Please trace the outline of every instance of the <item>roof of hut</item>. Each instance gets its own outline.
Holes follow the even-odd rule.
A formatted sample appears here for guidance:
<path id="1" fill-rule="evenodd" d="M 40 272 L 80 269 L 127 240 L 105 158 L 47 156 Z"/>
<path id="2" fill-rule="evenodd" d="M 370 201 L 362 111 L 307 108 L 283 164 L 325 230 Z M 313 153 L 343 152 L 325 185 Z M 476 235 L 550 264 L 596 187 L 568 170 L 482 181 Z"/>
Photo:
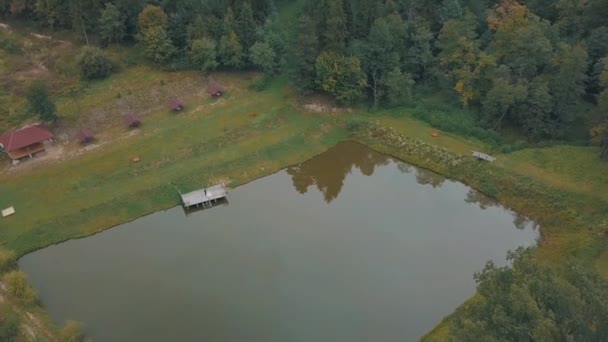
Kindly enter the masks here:
<path id="1" fill-rule="evenodd" d="M 79 131 L 78 136 L 79 140 L 83 141 L 92 139 L 94 138 L 94 134 L 93 131 L 87 128 L 84 128 Z"/>
<path id="2" fill-rule="evenodd" d="M 141 121 L 139 117 L 135 115 L 130 114 L 130 115 L 125 116 L 125 119 L 124 117 L 125 123 L 126 123 L 130 125 L 136 123 L 140 123 Z"/>
<path id="3" fill-rule="evenodd" d="M 0 136 L 0 144 L 4 145 L 4 149 L 8 152 L 20 149 L 24 147 L 50 139 L 52 139 L 54 136 L 47 126 L 43 124 L 36 124 L 24 127 L 20 129 L 6 133 Z"/>
<path id="4" fill-rule="evenodd" d="M 175 98 L 171 99 L 170 99 L 167 104 L 169 108 L 173 110 L 180 109 L 184 106 L 183 102 L 179 99 Z"/>
<path id="5" fill-rule="evenodd" d="M 212 94 L 212 95 L 225 92 L 225 88 L 223 86 L 216 82 L 211 82 L 208 86 L 207 90 L 208 94 Z"/>

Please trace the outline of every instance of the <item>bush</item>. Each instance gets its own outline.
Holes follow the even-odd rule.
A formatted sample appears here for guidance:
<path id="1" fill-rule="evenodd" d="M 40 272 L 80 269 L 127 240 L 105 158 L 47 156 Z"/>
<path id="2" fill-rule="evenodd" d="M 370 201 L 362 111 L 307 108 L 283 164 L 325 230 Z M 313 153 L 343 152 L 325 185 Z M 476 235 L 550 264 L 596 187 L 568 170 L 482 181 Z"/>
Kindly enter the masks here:
<path id="1" fill-rule="evenodd" d="M 3 278 L 4 282 L 6 285 L 8 293 L 13 296 L 19 299 L 26 305 L 34 305 L 38 303 L 38 296 L 36 291 L 31 287 L 29 285 L 27 281 L 27 277 L 24 272 L 15 270 L 6 274 Z"/>
<path id="2" fill-rule="evenodd" d="M 269 74 L 265 74 L 260 77 L 256 78 L 250 85 L 250 88 L 256 91 L 262 91 L 266 89 L 271 84 L 272 78 Z"/>
<path id="3" fill-rule="evenodd" d="M 11 251 L 6 250 L 4 249 L 0 249 L 0 274 L 4 273 L 10 270 L 15 267 L 16 257 L 15 259 L 15 254 Z"/>
<path id="4" fill-rule="evenodd" d="M 85 336 L 82 330 L 81 324 L 75 321 L 68 320 L 65 324 L 60 331 L 60 340 L 63 342 L 81 342 L 85 341 Z"/>
<path id="5" fill-rule="evenodd" d="M 20 331 L 19 327 L 20 323 L 16 315 L 12 312 L 5 312 L 9 310 L 3 310 L 0 314 L 0 341 L 4 341 L 9 342 L 18 341 Z"/>
<path id="6" fill-rule="evenodd" d="M 107 56 L 101 49 L 93 47 L 86 47 L 79 57 L 78 64 L 79 64 L 82 77 L 89 80 L 96 79 L 103 79 L 111 74 L 113 67 L 111 60 Z"/>

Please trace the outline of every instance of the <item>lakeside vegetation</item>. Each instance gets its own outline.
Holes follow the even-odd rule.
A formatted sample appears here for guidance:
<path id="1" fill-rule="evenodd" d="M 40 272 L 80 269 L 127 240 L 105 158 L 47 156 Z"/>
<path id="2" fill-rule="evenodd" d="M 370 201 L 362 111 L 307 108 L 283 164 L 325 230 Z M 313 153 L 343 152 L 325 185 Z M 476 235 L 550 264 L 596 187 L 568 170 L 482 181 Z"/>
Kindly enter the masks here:
<path id="1" fill-rule="evenodd" d="M 602 58 L 608 53 L 608 31 L 598 20 L 606 10 L 600 1 L 590 1 L 584 6 L 564 1 L 554 6 L 535 1 L 444 1 L 440 4 L 417 1 L 325 1 L 279 2 L 279 13 L 266 1 L 252 1 L 249 8 L 230 2 L 209 1 L 204 10 L 187 1 L 171 1 L 144 10 L 146 1 L 113 1 L 112 6 L 91 0 L 87 6 L 71 7 L 84 2 L 2 1 L 0 10 L 14 24 L 27 19 L 27 29 L 0 30 L 1 75 L 15 74 L 0 98 L 0 129 L 10 129 L 50 111 L 27 110 L 27 94 L 32 79 L 46 82 L 59 120 L 54 128 L 60 133 L 57 156 L 0 171 L 0 207 L 16 206 L 17 215 L 1 221 L 0 243 L 19 255 L 71 238 L 83 237 L 178 203 L 177 188 L 183 191 L 224 180 L 234 187 L 307 159 L 346 139 L 354 139 L 375 149 L 458 180 L 493 197 L 541 225 L 542 237 L 533 260 L 551 268 L 551 276 L 568 278 L 570 264 L 581 265 L 585 272 L 597 271 L 608 279 L 608 181 L 599 146 L 606 133 L 608 78 Z M 480 292 L 425 338 L 431 340 L 464 339 L 464 319 L 483 321 L 475 316 L 486 293 Z M 45 29 L 69 30 L 65 40 L 31 37 L 26 31 L 37 25 Z M 79 127 L 93 127 L 98 131 L 96 143 L 84 149 L 73 138 Z M 204 91 L 210 80 L 218 81 L 228 89 L 224 99 L 210 99 Z M 184 112 L 175 115 L 164 108 L 166 99 L 178 96 L 187 104 Z M 469 157 L 471 150 L 489 151 L 499 159 L 493 164 L 480 163 Z M 142 116 L 142 128 L 132 131 L 122 125 L 122 116 L 133 113 Z M 70 40 L 74 35 L 109 47 L 82 50 L 79 44 Z M 600 280 L 590 277 L 598 304 L 606 298 Z M 566 337 L 548 325 L 544 337 Z M 583 313 L 592 322 L 603 314 L 591 310 Z M 519 48 L 502 51 L 510 43 Z M 338 107 L 334 100 L 353 107 Z M 477 337 L 489 333 L 480 328 Z M 311 96 L 299 97 L 303 90 Z"/>

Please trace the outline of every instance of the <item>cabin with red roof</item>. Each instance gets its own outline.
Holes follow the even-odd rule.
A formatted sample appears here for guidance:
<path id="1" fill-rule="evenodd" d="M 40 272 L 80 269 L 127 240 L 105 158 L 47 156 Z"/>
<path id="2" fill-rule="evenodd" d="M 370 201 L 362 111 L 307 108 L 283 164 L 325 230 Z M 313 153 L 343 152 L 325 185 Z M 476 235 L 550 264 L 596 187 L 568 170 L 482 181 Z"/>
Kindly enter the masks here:
<path id="1" fill-rule="evenodd" d="M 52 140 L 54 136 L 47 126 L 40 124 L 34 124 L 14 131 L 8 132 L 0 136 L 0 149 L 7 153 L 10 158 L 15 162 L 27 157 L 32 158 L 34 155 L 45 151 L 46 149 L 45 143 Z"/>

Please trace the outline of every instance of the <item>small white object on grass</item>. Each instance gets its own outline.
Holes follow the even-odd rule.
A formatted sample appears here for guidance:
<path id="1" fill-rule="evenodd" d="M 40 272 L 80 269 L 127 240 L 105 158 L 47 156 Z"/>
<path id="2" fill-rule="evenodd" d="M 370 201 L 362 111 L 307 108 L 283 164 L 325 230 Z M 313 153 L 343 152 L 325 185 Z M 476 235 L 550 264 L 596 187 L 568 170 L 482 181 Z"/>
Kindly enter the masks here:
<path id="1" fill-rule="evenodd" d="M 15 210 L 14 207 L 11 207 L 4 209 L 0 212 L 2 213 L 2 217 L 7 217 L 12 215 L 15 214 Z"/>

